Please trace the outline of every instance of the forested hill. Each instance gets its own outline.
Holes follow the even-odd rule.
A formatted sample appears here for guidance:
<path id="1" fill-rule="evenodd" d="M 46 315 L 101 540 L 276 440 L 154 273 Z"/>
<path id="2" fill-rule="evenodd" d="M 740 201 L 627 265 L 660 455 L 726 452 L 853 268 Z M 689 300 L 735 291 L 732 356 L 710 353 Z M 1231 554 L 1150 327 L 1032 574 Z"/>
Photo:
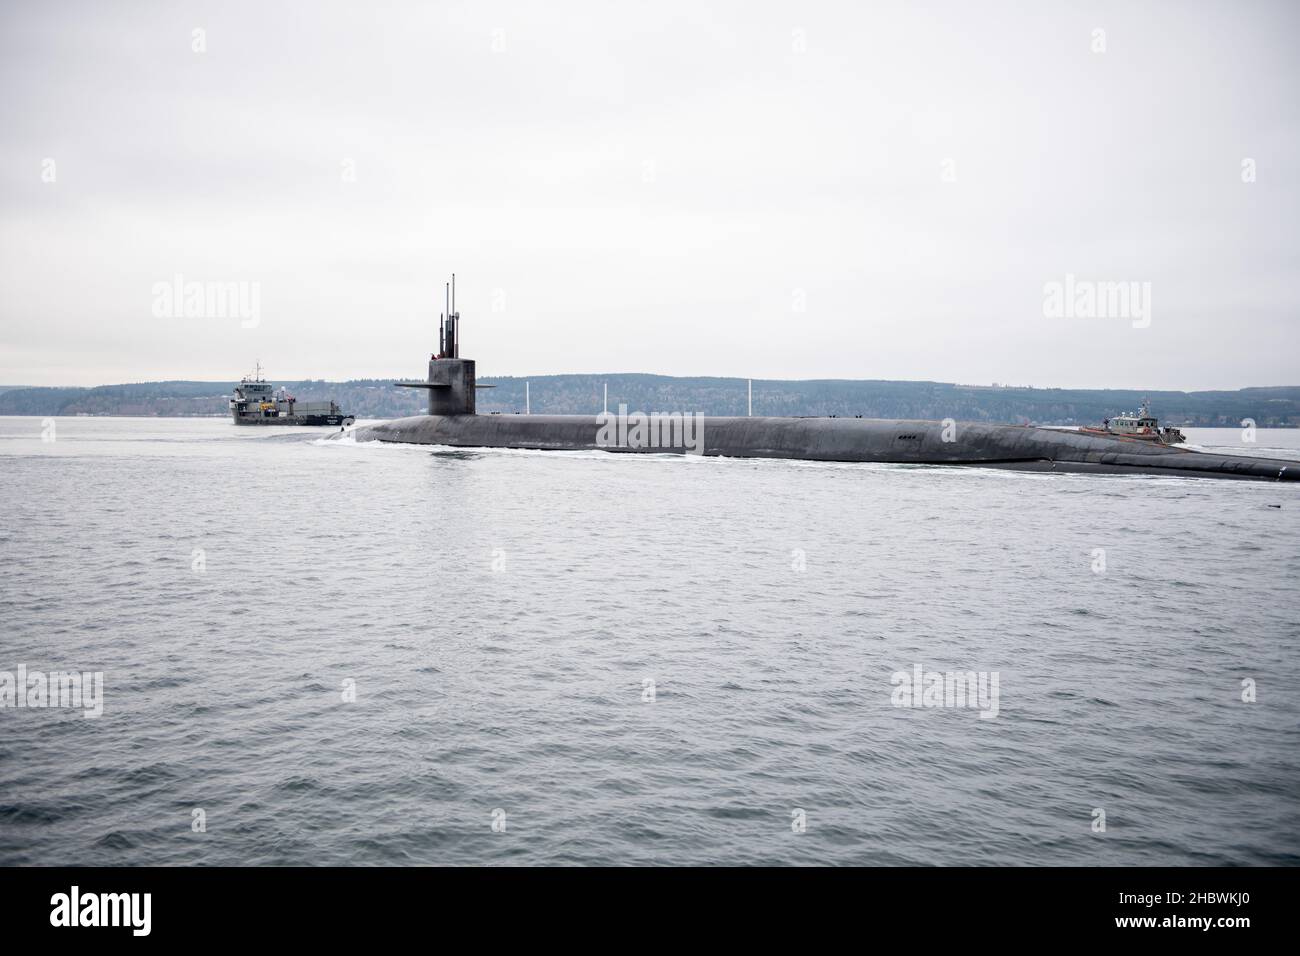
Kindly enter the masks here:
<path id="1" fill-rule="evenodd" d="M 1092 423 L 1136 408 L 1144 397 L 1151 399 L 1153 412 L 1165 423 L 1199 426 L 1236 425 L 1248 417 L 1262 427 L 1300 427 L 1300 385 L 1197 392 L 1065 389 L 963 385 L 929 382 L 836 380 L 754 380 L 754 415 L 827 415 L 936 420 L 950 417 L 959 420 L 1070 425 Z M 610 409 L 626 403 L 630 411 L 744 415 L 748 404 L 745 379 L 613 374 L 531 377 L 531 406 L 534 413 L 575 414 L 600 412 L 604 386 L 608 384 Z M 0 415 L 70 416 L 79 414 L 142 416 L 225 416 L 231 382 L 166 381 L 81 388 L 7 387 L 0 391 Z M 387 380 L 281 382 L 301 401 L 333 399 L 358 418 L 386 418 L 422 412 L 426 395 L 420 390 L 396 388 Z M 524 411 L 524 378 L 480 378 L 480 384 L 497 386 L 479 392 L 479 412 Z"/>

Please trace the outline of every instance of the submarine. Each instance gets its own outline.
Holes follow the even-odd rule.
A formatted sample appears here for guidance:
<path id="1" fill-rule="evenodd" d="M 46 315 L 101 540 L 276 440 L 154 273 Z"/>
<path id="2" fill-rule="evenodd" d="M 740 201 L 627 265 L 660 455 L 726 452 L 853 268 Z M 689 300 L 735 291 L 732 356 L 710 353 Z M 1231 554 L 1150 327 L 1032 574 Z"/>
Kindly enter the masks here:
<path id="1" fill-rule="evenodd" d="M 476 414 L 476 391 L 483 386 L 475 381 L 475 361 L 460 357 L 460 314 L 455 310 L 454 275 L 445 290 L 446 304 L 439 323 L 439 350 L 429 360 L 426 380 L 394 382 L 395 386 L 427 390 L 428 413 L 357 427 L 351 433 L 357 440 L 473 448 L 548 450 L 600 450 L 616 453 L 676 453 L 739 458 L 770 458 L 814 461 L 973 466 L 1043 472 L 1127 474 L 1278 481 L 1300 481 L 1300 461 L 1215 454 L 1098 431 L 1084 432 L 1037 426 L 967 422 L 846 418 L 627 414 L 625 405 L 615 414 L 586 415 Z"/>

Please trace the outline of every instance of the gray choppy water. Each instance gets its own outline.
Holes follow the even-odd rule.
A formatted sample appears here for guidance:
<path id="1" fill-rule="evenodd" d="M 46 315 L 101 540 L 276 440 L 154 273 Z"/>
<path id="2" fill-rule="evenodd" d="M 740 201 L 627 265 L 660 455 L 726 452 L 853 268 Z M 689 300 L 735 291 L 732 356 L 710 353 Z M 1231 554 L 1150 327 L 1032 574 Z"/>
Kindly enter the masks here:
<path id="1" fill-rule="evenodd" d="M 462 452 L 316 441 L 319 432 L 240 429 L 218 420 L 59 419 L 55 443 L 40 442 L 40 419 L 0 418 L 1 668 L 103 670 L 104 716 L 88 720 L 73 710 L 0 709 L 0 864 L 759 863 L 1295 864 L 1300 861 L 1300 597 L 1300 497 L 1293 486 L 1203 480 L 1020 474 L 987 470 L 490 451 Z M 891 706 L 891 674 L 920 664 L 931 670 L 998 671 L 1000 714 Z M 1261 432 L 1258 447 L 1300 448 L 1297 432 Z M 1241 448 L 1227 431 L 1191 433 L 1192 442 Z M 1257 702 L 1241 701 L 1244 678 L 1257 681 Z M 1106 833 L 1092 833 L 1094 807 L 1106 811 Z M 193 809 L 205 811 L 207 832 L 191 831 Z"/>

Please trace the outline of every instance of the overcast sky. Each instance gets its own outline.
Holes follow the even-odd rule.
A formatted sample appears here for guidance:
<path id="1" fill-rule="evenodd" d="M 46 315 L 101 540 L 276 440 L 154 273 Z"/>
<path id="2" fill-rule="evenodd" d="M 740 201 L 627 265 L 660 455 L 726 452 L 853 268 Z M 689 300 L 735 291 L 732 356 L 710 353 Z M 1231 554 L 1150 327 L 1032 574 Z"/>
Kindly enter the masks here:
<path id="1" fill-rule="evenodd" d="M 1195 388 L 1300 383 L 1300 56 L 1300 4 L 1284 2 L 624 3 L 10 2 L 0 15 L 0 384 L 94 384 L 159 379 L 235 380 L 259 359 L 273 380 L 424 375 L 448 273 L 457 272 L 463 347 L 482 375 L 600 372 L 907 379 L 1010 384 Z M 1076 280 L 1150 282 L 1150 318 L 1045 316 L 1045 285 Z M 242 282 L 260 294 L 259 317 L 155 315 L 157 283 Z"/>

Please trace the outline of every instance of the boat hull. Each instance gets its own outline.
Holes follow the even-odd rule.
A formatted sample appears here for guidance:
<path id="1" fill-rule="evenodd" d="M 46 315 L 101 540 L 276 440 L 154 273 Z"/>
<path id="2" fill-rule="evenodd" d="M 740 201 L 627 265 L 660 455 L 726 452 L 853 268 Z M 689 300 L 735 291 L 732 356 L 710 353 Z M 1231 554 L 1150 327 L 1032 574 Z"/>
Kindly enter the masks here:
<path id="1" fill-rule="evenodd" d="M 243 426 L 259 426 L 270 425 L 293 426 L 341 426 L 353 423 L 353 417 L 344 415 L 312 415 L 304 416 L 290 415 L 286 416 L 266 417 L 260 416 L 234 417 L 235 424 Z"/>
<path id="2" fill-rule="evenodd" d="M 617 453 L 699 453 L 707 456 L 938 465 L 970 465 L 1038 471 L 1113 473 L 1283 481 L 1300 480 L 1300 462 L 1196 452 L 1165 444 L 1038 427 L 976 423 L 829 418 L 708 417 L 698 419 L 698 447 L 610 444 L 608 419 L 601 416 L 492 415 L 419 415 L 366 426 L 355 430 L 356 439 L 444 446 L 557 450 L 599 450 Z"/>

